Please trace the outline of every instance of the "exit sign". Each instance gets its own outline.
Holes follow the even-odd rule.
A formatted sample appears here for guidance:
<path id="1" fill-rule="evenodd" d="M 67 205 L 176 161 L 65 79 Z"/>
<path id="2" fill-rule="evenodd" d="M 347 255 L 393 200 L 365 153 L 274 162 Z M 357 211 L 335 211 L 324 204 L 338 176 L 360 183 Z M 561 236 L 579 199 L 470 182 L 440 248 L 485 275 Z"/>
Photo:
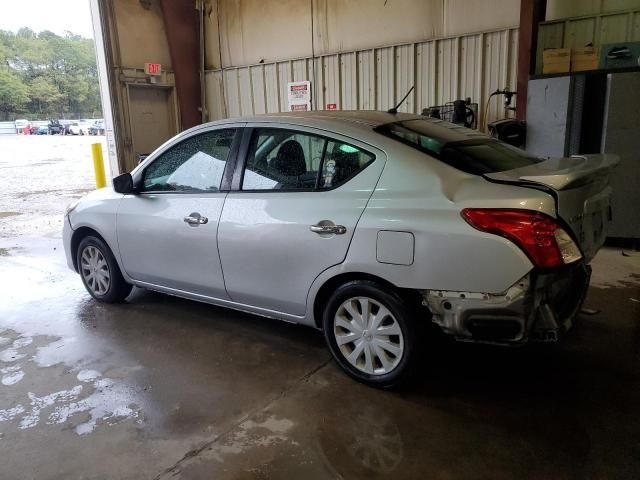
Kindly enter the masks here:
<path id="1" fill-rule="evenodd" d="M 161 75 L 161 64 L 159 63 L 145 63 L 145 74 L 150 75 L 155 75 L 153 76 Z"/>

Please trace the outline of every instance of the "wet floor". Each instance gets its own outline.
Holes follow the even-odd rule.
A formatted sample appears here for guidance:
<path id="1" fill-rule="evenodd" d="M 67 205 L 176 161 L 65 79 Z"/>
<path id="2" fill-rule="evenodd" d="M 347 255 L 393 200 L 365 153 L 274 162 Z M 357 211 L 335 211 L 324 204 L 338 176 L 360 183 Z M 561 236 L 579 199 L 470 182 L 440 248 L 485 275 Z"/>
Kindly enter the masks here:
<path id="1" fill-rule="evenodd" d="M 136 289 L 125 305 L 101 305 L 90 299 L 76 274 L 66 269 L 57 222 L 67 200 L 92 186 L 87 139 L 46 137 L 46 144 L 24 146 L 30 153 L 25 166 L 0 155 L 0 172 L 13 178 L 11 192 L 0 197 L 0 212 L 15 212 L 19 215 L 0 216 L 0 479 L 119 478 L 312 479 L 407 478 L 452 479 L 465 478 L 508 479 L 639 479 L 640 473 L 640 256 L 624 256 L 619 248 L 602 250 L 594 264 L 594 280 L 586 304 L 598 313 L 582 316 L 563 344 L 553 348 L 506 349 L 454 344 L 435 338 L 423 345 L 424 353 L 415 382 L 401 392 L 380 392 L 351 381 L 330 360 L 320 334 L 313 330 Z M 77 152 L 54 161 L 72 177 L 41 173 L 53 151 Z"/>

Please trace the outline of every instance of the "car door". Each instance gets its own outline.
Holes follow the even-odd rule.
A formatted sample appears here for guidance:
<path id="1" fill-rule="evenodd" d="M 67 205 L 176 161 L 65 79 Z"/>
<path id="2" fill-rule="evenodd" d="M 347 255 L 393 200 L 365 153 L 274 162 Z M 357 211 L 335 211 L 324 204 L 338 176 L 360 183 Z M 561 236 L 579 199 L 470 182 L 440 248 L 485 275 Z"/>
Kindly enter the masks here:
<path id="1" fill-rule="evenodd" d="M 244 169 L 238 169 L 234 178 L 234 187 L 227 197 L 220 221 L 218 242 L 227 291 L 233 301 L 259 308 L 300 316 L 305 314 L 307 293 L 314 279 L 324 270 L 344 260 L 356 225 L 377 183 L 386 159 L 384 153 L 356 140 L 309 128 L 258 123 L 245 133 L 242 150 Z"/>
<path id="2" fill-rule="evenodd" d="M 225 289 L 216 241 L 217 228 L 228 188 L 224 181 L 225 168 L 234 160 L 238 129 L 232 128 L 220 128 L 190 135 L 162 152 L 141 171 L 136 173 L 140 190 L 137 194 L 125 195 L 120 204 L 117 215 L 117 230 L 119 250 L 124 269 L 131 278 L 138 281 L 215 298 L 228 299 Z"/>

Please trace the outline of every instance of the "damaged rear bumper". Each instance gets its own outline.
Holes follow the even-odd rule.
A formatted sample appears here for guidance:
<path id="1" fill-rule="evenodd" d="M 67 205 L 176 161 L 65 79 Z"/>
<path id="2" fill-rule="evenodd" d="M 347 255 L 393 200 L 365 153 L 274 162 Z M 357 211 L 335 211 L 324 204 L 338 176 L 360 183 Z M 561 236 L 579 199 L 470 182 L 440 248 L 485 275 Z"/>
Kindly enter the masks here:
<path id="1" fill-rule="evenodd" d="M 509 344 L 518 344 L 530 341 L 555 342 L 570 328 L 585 298 L 591 276 L 591 268 L 583 262 L 576 263 L 550 272 L 532 271 L 513 285 L 505 292 L 498 294 L 428 290 L 423 292 L 423 302 L 432 312 L 434 322 L 446 333 L 462 341 Z"/>

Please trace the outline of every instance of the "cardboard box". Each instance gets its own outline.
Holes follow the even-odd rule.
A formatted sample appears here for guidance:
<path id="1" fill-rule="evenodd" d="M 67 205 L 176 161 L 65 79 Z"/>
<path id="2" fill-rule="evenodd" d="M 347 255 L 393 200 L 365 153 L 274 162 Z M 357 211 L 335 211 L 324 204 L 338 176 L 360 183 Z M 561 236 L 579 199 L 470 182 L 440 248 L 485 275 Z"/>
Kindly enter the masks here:
<path id="1" fill-rule="evenodd" d="M 609 69 L 635 67 L 640 66 L 640 42 L 622 42 L 618 43 L 605 44 L 601 47 L 599 68 L 603 69 Z"/>
<path id="2" fill-rule="evenodd" d="M 570 71 L 571 57 L 571 50 L 568 48 L 561 48 L 557 49 L 548 49 L 543 51 L 543 74 L 558 73 L 565 73 Z"/>
<path id="3" fill-rule="evenodd" d="M 599 50 L 594 47 L 585 47 L 583 48 L 573 49 L 571 56 L 571 71 L 580 71 L 597 70 L 599 65 Z"/>

